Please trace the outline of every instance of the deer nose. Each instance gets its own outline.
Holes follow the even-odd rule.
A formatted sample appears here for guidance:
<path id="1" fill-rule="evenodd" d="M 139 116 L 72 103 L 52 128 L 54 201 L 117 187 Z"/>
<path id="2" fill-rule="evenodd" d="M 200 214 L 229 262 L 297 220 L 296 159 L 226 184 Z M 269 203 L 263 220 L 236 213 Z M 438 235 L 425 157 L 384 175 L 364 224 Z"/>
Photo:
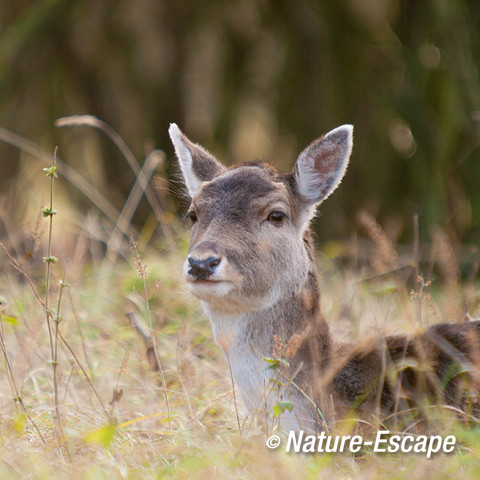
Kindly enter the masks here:
<path id="1" fill-rule="evenodd" d="M 206 279 L 213 274 L 216 268 L 221 262 L 221 258 L 211 256 L 206 259 L 202 260 L 198 260 L 192 257 L 188 257 L 188 261 L 190 265 L 190 270 L 189 268 L 188 273 L 197 279 Z"/>

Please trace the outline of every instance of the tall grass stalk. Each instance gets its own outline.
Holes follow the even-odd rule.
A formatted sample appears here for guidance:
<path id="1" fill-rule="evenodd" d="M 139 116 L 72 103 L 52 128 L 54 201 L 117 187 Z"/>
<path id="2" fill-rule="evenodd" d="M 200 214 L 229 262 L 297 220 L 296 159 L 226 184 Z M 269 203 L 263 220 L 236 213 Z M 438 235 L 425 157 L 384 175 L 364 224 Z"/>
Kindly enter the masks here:
<path id="1" fill-rule="evenodd" d="M 53 191 L 54 179 L 58 177 L 56 167 L 56 163 L 58 147 L 54 150 L 52 165 L 44 169 L 46 176 L 50 178 L 50 205 L 43 210 L 44 216 L 49 218 L 49 230 L 48 237 L 47 256 L 43 260 L 46 264 L 45 309 L 50 342 L 52 364 L 53 370 L 54 396 L 54 403 L 58 426 L 61 432 L 63 431 L 61 424 L 58 400 L 58 341 L 59 337 L 72 354 L 100 403 L 104 412 L 110 421 L 110 417 L 103 403 L 90 380 L 86 372 L 73 351 L 59 331 L 59 323 L 61 322 L 60 309 L 63 291 L 66 286 L 65 279 L 66 269 L 61 283 L 55 319 L 55 337 L 53 337 L 51 321 L 53 317 L 53 311 L 49 306 L 49 295 L 51 276 L 51 265 L 57 262 L 58 259 L 52 255 L 53 216 L 57 213 L 53 208 Z"/>
<path id="2" fill-rule="evenodd" d="M 144 164 L 139 172 L 136 180 L 122 209 L 113 231 L 107 244 L 105 257 L 109 260 L 112 250 L 117 251 L 119 247 L 122 232 L 128 231 L 133 216 L 140 202 L 142 196 L 145 192 L 146 184 L 147 186 L 156 168 L 161 162 L 162 159 L 160 155 L 150 154 L 146 158 Z M 158 153 L 160 151 L 153 151 Z"/>
<path id="3" fill-rule="evenodd" d="M 68 349 L 85 378 L 88 384 L 98 401 L 108 421 L 111 421 L 111 417 L 108 412 L 100 396 L 92 382 L 88 374 L 80 360 L 72 348 L 63 336 L 60 330 L 57 330 L 56 333 L 67 349 Z M 36 299 L 44 309 L 46 309 L 46 305 L 36 290 L 32 280 L 22 267 L 10 254 L 4 245 L 0 242 L 0 247 L 4 252 L 10 261 L 10 265 L 23 276 L 29 285 Z M 22 401 L 20 403 L 28 418 L 30 418 Z M 46 443 L 41 433 L 35 425 L 35 428 L 41 437 L 43 442 Z M 30 421 L 34 424 L 33 420 Z"/>
<path id="4" fill-rule="evenodd" d="M 127 162 L 137 178 L 154 213 L 159 222 L 168 244 L 170 251 L 177 252 L 177 246 L 164 212 L 152 188 L 149 184 L 145 176 L 141 174 L 141 170 L 137 159 L 121 136 L 111 127 L 108 124 L 92 115 L 75 115 L 68 117 L 64 117 L 56 120 L 55 124 L 57 127 L 86 126 L 98 129 L 104 132 L 117 147 Z"/>
<path id="5" fill-rule="evenodd" d="M 4 330 L 3 325 L 3 314 L 0 310 L 0 346 L 4 358 L 5 366 L 9 383 L 13 394 L 15 403 L 20 405 L 21 409 L 26 417 L 30 422 L 35 430 L 38 434 L 43 444 L 46 445 L 46 441 L 36 423 L 31 416 L 28 411 L 23 401 L 23 399 L 17 386 L 13 372 L 12 366 L 9 358 L 5 342 Z"/>
<path id="6" fill-rule="evenodd" d="M 0 241 L 0 247 L 6 255 L 10 261 L 10 266 L 20 273 L 25 279 L 29 285 L 35 297 L 44 309 L 45 307 L 45 303 L 41 298 L 34 285 L 32 281 L 20 264 L 12 256 L 8 251 L 4 245 Z"/>
<path id="7" fill-rule="evenodd" d="M 168 424 L 171 429 L 171 419 L 170 408 L 167 389 L 167 384 L 166 386 L 164 371 L 161 363 L 156 341 L 156 337 L 154 333 L 152 320 L 149 305 L 146 282 L 146 267 L 141 263 L 135 240 L 131 236 L 130 241 L 130 247 L 134 255 L 138 272 L 142 280 L 144 299 L 148 321 L 149 321 L 150 334 L 155 358 L 161 376 L 168 416 Z"/>
<path id="8" fill-rule="evenodd" d="M 49 219 L 47 256 L 42 259 L 46 264 L 45 306 L 46 320 L 49 335 L 52 370 L 53 370 L 53 400 L 56 423 L 59 435 L 69 458 L 71 463 L 72 458 L 67 444 L 63 429 L 58 398 L 58 329 L 60 321 L 60 309 L 63 290 L 65 283 L 66 268 L 62 282 L 58 299 L 55 317 L 55 336 L 53 335 L 52 322 L 54 315 L 54 311 L 50 306 L 51 265 L 59 261 L 52 253 L 53 217 L 57 213 L 53 208 L 54 179 L 58 177 L 56 169 L 56 160 L 58 147 L 55 147 L 51 166 L 44 169 L 46 175 L 50 180 L 50 197 L 49 206 L 43 209 L 43 215 Z"/>
<path id="9" fill-rule="evenodd" d="M 53 222 L 53 216 L 57 213 L 53 208 L 53 191 L 54 179 L 58 177 L 56 169 L 56 159 L 58 148 L 57 146 L 54 151 L 52 163 L 51 167 L 44 168 L 45 174 L 50 180 L 50 199 L 49 206 L 43 209 L 43 215 L 49 219 L 48 239 L 47 250 L 47 256 L 42 259 L 46 264 L 46 273 L 45 296 L 44 305 L 45 303 L 46 321 L 49 335 L 50 345 L 51 359 L 53 362 L 54 356 L 54 346 L 51 322 L 52 316 L 52 311 L 49 304 L 51 273 L 51 265 L 57 262 L 57 258 L 52 255 L 52 244 Z"/>
<path id="10" fill-rule="evenodd" d="M 99 210 L 114 224 L 119 215 L 119 211 L 96 189 L 92 183 L 67 164 L 57 157 L 56 162 L 57 167 L 61 170 L 62 176 L 67 180 L 85 196 Z M 45 151 L 35 143 L 20 136 L 4 128 L 0 127 L 0 140 L 21 150 L 27 153 L 45 165 L 51 165 L 51 155 Z"/>
<path id="11" fill-rule="evenodd" d="M 225 350 L 228 365 L 229 369 L 231 383 L 233 396 L 234 405 L 237 423 L 239 433 L 242 437 L 242 431 L 239 414 L 238 409 L 236 394 L 235 384 L 234 383 L 233 372 L 231 366 L 230 358 L 227 350 Z"/>
<path id="12" fill-rule="evenodd" d="M 58 330 L 58 335 L 65 346 L 69 351 L 73 357 L 75 361 L 81 370 L 86 380 L 97 399 L 106 417 L 109 422 L 112 420 L 101 398 L 88 375 L 88 374 L 77 356 L 74 351 L 65 339 L 62 334 L 60 330 Z"/>
<path id="13" fill-rule="evenodd" d="M 65 268 L 64 275 L 60 285 L 60 289 L 58 298 L 57 307 L 55 318 L 55 327 L 54 350 L 53 360 L 52 362 L 54 383 L 54 403 L 56 416 L 58 421 L 58 425 L 63 436 L 63 429 L 61 423 L 60 411 L 58 397 L 58 368 L 59 364 L 58 357 L 59 325 L 61 321 L 60 310 L 62 298 L 63 290 L 67 285 L 65 281 L 66 272 L 67 268 Z"/>

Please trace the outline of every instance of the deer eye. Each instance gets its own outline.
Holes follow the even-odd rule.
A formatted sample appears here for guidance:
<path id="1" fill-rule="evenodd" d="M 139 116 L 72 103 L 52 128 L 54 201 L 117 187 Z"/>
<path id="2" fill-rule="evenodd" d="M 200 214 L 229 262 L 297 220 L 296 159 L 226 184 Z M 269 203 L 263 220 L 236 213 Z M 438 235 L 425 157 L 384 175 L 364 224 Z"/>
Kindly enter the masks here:
<path id="1" fill-rule="evenodd" d="M 188 211 L 184 218 L 187 219 L 187 218 L 190 219 L 191 223 L 194 224 L 197 222 L 198 218 L 196 212 L 192 211 Z"/>
<path id="2" fill-rule="evenodd" d="M 286 218 L 286 214 L 282 212 L 278 211 L 273 211 L 268 215 L 267 220 L 276 226 L 281 226 L 284 222 Z"/>

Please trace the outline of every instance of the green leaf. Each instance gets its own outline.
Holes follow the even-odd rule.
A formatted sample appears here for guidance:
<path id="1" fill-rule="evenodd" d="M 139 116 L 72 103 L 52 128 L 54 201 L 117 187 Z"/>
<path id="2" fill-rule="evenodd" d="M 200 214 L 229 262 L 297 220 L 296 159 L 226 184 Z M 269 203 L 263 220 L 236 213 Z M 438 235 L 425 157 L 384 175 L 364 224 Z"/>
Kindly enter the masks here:
<path id="1" fill-rule="evenodd" d="M 54 256 L 50 256 L 48 257 L 43 257 L 43 259 L 42 259 L 44 263 L 57 263 L 58 259 L 58 258 Z"/>
<path id="2" fill-rule="evenodd" d="M 280 358 L 276 359 L 273 359 L 268 357 L 264 357 L 264 359 L 263 359 L 268 365 L 267 369 L 271 369 L 278 368 L 281 366 L 288 367 L 289 363 L 284 359 Z"/>
<path id="3" fill-rule="evenodd" d="M 287 402 L 278 402 L 278 404 L 277 404 L 282 410 L 282 412 L 286 410 L 289 412 L 291 412 L 293 409 L 293 405 L 291 402 L 285 401 Z"/>
<path id="4" fill-rule="evenodd" d="M 278 365 L 278 360 L 266 357 L 265 356 L 263 360 L 271 366 L 274 367 Z"/>
<path id="5" fill-rule="evenodd" d="M 385 283 L 384 285 L 377 287 L 371 289 L 371 293 L 374 295 L 380 295 L 378 296 L 385 295 L 389 295 L 396 292 L 398 290 L 398 286 L 395 284 Z"/>
<path id="6" fill-rule="evenodd" d="M 53 216 L 57 214 L 57 211 L 49 207 L 45 207 L 42 211 L 44 217 L 46 217 Z"/>
<path id="7" fill-rule="evenodd" d="M 43 168 L 43 170 L 45 173 L 45 175 L 52 178 L 52 177 L 57 178 L 58 176 L 56 170 L 56 166 L 52 165 L 52 166 L 47 168 Z"/>
<path id="8" fill-rule="evenodd" d="M 15 317 L 2 315 L 1 317 L 3 322 L 4 322 L 11 325 L 18 325 L 19 323 L 17 319 Z"/>
<path id="9" fill-rule="evenodd" d="M 17 414 L 16 414 L 13 420 L 13 427 L 16 432 L 20 434 L 24 434 L 27 417 L 24 413 L 19 413 Z"/>
<path id="10" fill-rule="evenodd" d="M 116 427 L 115 425 L 108 424 L 96 430 L 88 433 L 84 436 L 84 442 L 87 443 L 100 445 L 105 447 L 109 447 L 112 443 L 114 439 L 115 435 Z"/>
<path id="11" fill-rule="evenodd" d="M 286 411 L 291 412 L 293 409 L 293 404 L 290 402 L 278 402 L 273 408 L 273 413 L 274 417 L 279 418 L 280 414 Z"/>

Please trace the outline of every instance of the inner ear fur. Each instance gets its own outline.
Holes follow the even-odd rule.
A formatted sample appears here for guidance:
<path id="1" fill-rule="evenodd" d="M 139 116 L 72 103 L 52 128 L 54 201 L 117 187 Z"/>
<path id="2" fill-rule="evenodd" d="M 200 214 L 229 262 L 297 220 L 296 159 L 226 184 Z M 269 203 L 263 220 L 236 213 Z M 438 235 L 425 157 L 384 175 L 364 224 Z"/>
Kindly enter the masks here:
<path id="1" fill-rule="evenodd" d="M 338 187 L 346 171 L 353 144 L 353 125 L 344 125 L 333 130 L 316 140 L 303 151 L 299 156 L 297 160 L 294 172 L 297 189 L 298 192 L 309 205 L 316 205 L 323 201 Z"/>

